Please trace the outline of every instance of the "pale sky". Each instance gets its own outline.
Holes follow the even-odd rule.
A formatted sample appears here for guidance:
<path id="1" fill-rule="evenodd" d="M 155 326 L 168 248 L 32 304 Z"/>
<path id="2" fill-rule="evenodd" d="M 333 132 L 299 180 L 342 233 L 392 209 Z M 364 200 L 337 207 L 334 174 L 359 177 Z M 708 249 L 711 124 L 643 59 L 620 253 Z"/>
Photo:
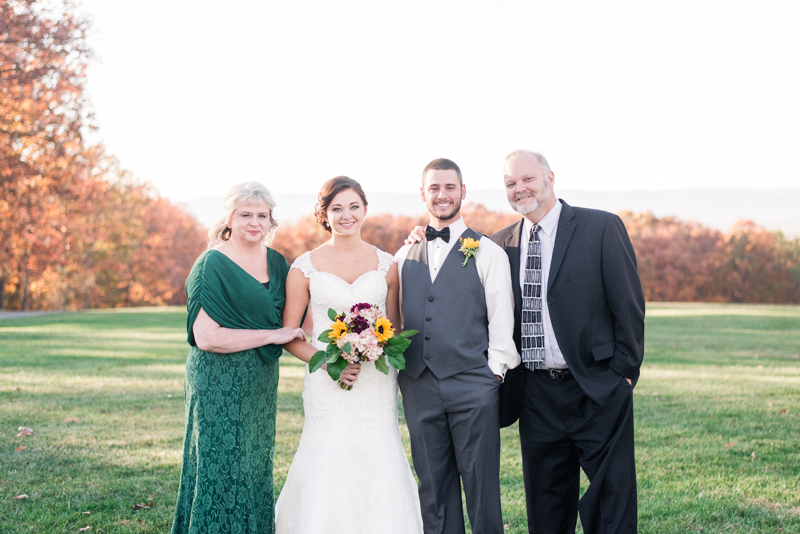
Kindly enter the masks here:
<path id="1" fill-rule="evenodd" d="M 556 175 L 556 190 L 653 190 L 699 188 L 800 188 L 800 1 L 756 1 L 589 2 L 360 1 L 140 0 L 133 2 L 83 0 L 83 9 L 95 19 L 91 42 L 98 57 L 90 69 L 88 87 L 100 129 L 99 136 L 123 166 L 173 200 L 182 201 L 205 195 L 222 195 L 231 184 L 258 179 L 276 193 L 315 193 L 324 180 L 343 173 L 361 182 L 366 191 L 408 192 L 418 189 L 421 169 L 434 157 L 449 157 L 461 165 L 468 191 L 501 187 L 504 154 L 520 147 L 538 150 L 546 154 Z"/>

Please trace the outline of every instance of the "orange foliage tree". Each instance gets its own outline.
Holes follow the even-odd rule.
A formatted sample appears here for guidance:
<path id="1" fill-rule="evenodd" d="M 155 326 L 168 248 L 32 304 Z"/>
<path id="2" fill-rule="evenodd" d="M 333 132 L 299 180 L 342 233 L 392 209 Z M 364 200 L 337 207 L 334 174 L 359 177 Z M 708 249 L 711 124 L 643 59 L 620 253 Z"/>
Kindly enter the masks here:
<path id="1" fill-rule="evenodd" d="M 755 303 L 800 303 L 800 239 L 788 240 L 779 232 L 771 232 L 759 227 L 751 221 L 739 221 L 727 234 L 724 239 L 725 255 L 724 272 L 725 276 L 720 281 L 720 289 L 725 301 Z"/>
<path id="2" fill-rule="evenodd" d="M 788 240 L 778 232 L 770 232 L 750 222 L 739 222 L 727 234 L 693 222 L 685 222 L 672 217 L 657 218 L 653 214 L 624 212 L 619 214 L 625 224 L 637 255 L 638 268 L 646 299 L 650 301 L 685 301 L 771 303 L 800 303 L 800 239 Z M 364 240 L 390 253 L 396 252 L 414 226 L 427 224 L 428 216 L 411 217 L 382 214 L 368 217 L 362 229 L 362 236 Z M 310 217 L 293 224 L 280 227 L 273 246 L 284 254 L 290 263 L 299 255 L 318 246 L 331 237 Z M 464 206 L 462 213 L 467 224 L 479 232 L 489 235 L 519 220 L 518 214 L 491 212 L 481 205 L 469 204 Z"/>
<path id="3" fill-rule="evenodd" d="M 720 301 L 725 300 L 718 292 L 718 280 L 722 277 L 725 252 L 722 233 L 692 222 L 683 222 L 673 217 L 657 218 L 650 213 L 636 214 L 624 211 L 620 215 L 625 224 L 637 255 L 638 270 L 647 301 Z"/>
<path id="4" fill-rule="evenodd" d="M 85 79 L 85 67 L 89 52 L 85 44 L 86 22 L 49 9 L 31 0 L 8 0 L 0 4 L 0 196 L 3 200 L 0 204 L 0 307 L 5 306 L 8 277 L 16 277 L 16 286 L 21 288 L 20 305 L 27 310 L 31 301 L 30 286 L 32 271 L 42 270 L 45 263 L 61 261 L 65 232 L 59 231 L 65 221 L 65 196 L 69 196 L 68 177 L 81 152 L 81 128 L 84 124 L 86 104 L 82 96 Z"/>
<path id="5" fill-rule="evenodd" d="M 362 238 L 367 242 L 383 250 L 393 254 L 402 247 L 405 239 L 416 226 L 428 225 L 429 215 L 423 214 L 416 217 L 399 215 L 379 214 L 368 216 L 362 228 Z M 330 234 L 317 224 L 313 216 L 309 216 L 292 225 L 284 225 L 279 228 L 272 246 L 283 254 L 291 264 L 297 256 L 315 248 L 330 238 Z M 462 209 L 462 215 L 469 226 L 477 231 L 489 235 L 517 220 L 519 216 L 509 213 L 501 213 L 489 211 L 481 204 L 466 204 Z"/>
<path id="6" fill-rule="evenodd" d="M 90 107 L 84 93 L 86 66 L 91 54 L 85 40 L 88 23 L 75 15 L 72 1 L 45 3 L 32 0 L 6 0 L 0 4 L 0 309 L 67 308 L 169 303 L 181 301 L 183 281 L 196 256 L 204 248 L 205 240 L 198 222 L 159 196 L 148 186 L 134 182 L 100 146 L 88 147 L 81 132 L 92 127 Z"/>

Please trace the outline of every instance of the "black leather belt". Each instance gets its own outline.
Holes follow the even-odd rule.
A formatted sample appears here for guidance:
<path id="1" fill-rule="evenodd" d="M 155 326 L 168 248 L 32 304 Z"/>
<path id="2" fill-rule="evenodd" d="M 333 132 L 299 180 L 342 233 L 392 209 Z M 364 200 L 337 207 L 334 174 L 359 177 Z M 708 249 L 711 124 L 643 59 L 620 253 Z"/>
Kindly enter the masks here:
<path id="1" fill-rule="evenodd" d="M 569 369 L 537 369 L 532 372 L 538 375 L 542 376 L 546 376 L 552 379 L 557 380 L 565 380 L 574 378 L 574 376 Z"/>

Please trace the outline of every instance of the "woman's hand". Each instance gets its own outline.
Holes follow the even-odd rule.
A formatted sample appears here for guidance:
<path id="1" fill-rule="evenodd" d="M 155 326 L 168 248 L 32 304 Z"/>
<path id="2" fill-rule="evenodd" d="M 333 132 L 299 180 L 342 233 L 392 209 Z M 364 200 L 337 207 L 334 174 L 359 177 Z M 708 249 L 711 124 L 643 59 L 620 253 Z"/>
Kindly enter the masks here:
<path id="1" fill-rule="evenodd" d="M 351 387 L 356 381 L 360 372 L 361 367 L 361 363 L 351 363 L 341 372 L 340 376 L 339 381 Z"/>
<path id="2" fill-rule="evenodd" d="M 278 345 L 284 345 L 295 340 L 305 340 L 306 338 L 304 331 L 300 328 L 283 327 L 272 331 L 269 344 Z"/>

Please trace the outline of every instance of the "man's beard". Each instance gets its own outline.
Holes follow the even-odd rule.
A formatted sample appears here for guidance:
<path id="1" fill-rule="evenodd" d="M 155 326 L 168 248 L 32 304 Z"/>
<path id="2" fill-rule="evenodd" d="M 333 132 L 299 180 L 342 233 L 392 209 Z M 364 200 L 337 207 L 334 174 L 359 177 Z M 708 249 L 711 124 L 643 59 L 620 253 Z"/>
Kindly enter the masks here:
<path id="1" fill-rule="evenodd" d="M 446 221 L 451 219 L 458 215 L 460 211 L 461 203 L 460 199 L 453 203 L 451 212 L 447 216 L 439 214 L 435 209 L 435 204 L 428 207 L 430 214 L 435 218 L 439 220 Z"/>
<path id="2" fill-rule="evenodd" d="M 537 195 L 532 195 L 533 202 L 523 206 L 520 206 L 516 201 L 511 205 L 514 210 L 523 215 L 526 215 L 532 213 L 547 202 L 552 192 L 552 188 L 548 182 L 545 182 L 545 189 Z"/>

